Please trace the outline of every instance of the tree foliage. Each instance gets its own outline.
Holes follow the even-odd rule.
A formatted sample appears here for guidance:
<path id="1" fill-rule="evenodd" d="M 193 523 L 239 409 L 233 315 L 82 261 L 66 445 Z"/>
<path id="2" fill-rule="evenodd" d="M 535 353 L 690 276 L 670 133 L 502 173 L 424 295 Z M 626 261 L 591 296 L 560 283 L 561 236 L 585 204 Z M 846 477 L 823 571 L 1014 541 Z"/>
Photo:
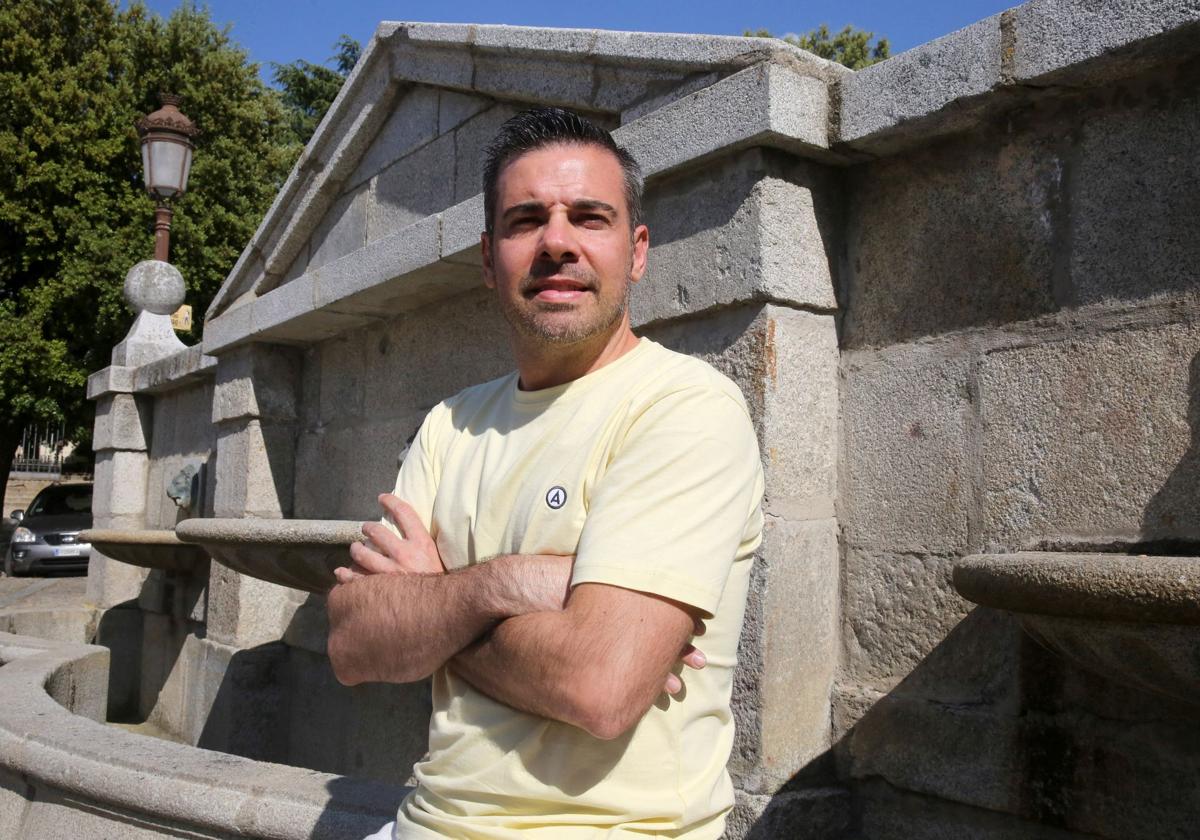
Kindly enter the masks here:
<path id="1" fill-rule="evenodd" d="M 296 142 L 303 146 L 309 140 L 340 90 L 343 83 L 357 62 L 362 51 L 359 42 L 343 33 L 334 45 L 335 53 L 329 60 L 335 65 L 332 69 L 323 65 L 300 60 L 285 64 L 273 64 L 273 80 L 282 92 L 283 101 L 289 112 L 291 131 Z"/>
<path id="2" fill-rule="evenodd" d="M 853 70 L 858 70 L 888 58 L 890 54 L 890 46 L 888 40 L 882 36 L 873 44 L 874 33 L 856 29 L 848 25 L 836 34 L 832 34 L 826 24 L 822 24 L 804 35 L 788 34 L 781 39 L 786 42 L 824 58 L 841 64 Z M 744 35 L 758 37 L 774 37 L 767 29 L 761 29 L 753 31 L 747 30 Z"/>
<path id="3" fill-rule="evenodd" d="M 201 128 L 187 194 L 176 205 L 171 240 L 171 259 L 188 282 L 187 302 L 202 313 L 248 241 L 299 152 L 282 96 L 262 83 L 257 68 L 203 9 L 186 2 L 165 21 L 136 2 L 123 11 L 114 0 L 56 0 L 51 14 L 42 0 L 6 0 L 0 7 L 0 191 L 0 481 L 5 480 L 16 434 L 29 421 L 66 419 L 69 437 L 87 439 L 91 422 L 82 387 L 88 373 L 108 364 L 111 347 L 123 338 L 133 319 L 121 296 L 124 276 L 133 264 L 153 254 L 153 201 L 144 193 L 136 120 L 159 107 L 159 92 L 179 93 L 183 110 Z"/>

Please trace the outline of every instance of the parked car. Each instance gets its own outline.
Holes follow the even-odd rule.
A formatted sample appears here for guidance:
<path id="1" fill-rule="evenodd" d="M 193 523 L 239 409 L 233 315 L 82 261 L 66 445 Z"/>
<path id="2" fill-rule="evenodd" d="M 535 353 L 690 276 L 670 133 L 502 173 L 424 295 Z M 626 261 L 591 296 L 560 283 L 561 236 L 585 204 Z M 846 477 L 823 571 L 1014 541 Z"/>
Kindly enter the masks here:
<path id="1" fill-rule="evenodd" d="M 92 484 L 71 483 L 47 487 L 38 493 L 25 511 L 14 511 L 11 518 L 18 522 L 4 557 L 4 571 L 9 575 L 21 575 L 37 573 L 86 573 L 91 546 L 78 540 L 79 533 L 92 526 Z"/>

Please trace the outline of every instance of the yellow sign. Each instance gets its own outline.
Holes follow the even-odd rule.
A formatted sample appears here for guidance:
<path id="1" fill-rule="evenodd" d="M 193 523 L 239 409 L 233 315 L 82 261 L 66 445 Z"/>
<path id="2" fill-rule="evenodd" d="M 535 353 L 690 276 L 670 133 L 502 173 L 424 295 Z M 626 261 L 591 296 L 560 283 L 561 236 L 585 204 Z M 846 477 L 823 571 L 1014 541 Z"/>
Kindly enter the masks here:
<path id="1" fill-rule="evenodd" d="M 175 331 L 186 332 L 191 332 L 192 326 L 192 306 L 184 304 L 171 315 L 171 320 L 172 326 Z"/>

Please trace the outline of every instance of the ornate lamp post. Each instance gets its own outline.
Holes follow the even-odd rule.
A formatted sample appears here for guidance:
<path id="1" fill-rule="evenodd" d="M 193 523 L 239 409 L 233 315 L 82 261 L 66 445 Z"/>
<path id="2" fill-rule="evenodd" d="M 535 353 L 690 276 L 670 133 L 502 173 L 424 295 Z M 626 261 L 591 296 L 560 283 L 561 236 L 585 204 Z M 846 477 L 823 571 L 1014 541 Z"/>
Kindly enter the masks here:
<path id="1" fill-rule="evenodd" d="M 157 203 L 155 219 L 155 260 L 168 261 L 170 224 L 173 212 L 170 203 L 183 194 L 186 189 L 193 149 L 191 138 L 199 133 L 197 127 L 178 108 L 180 97 L 165 93 L 160 95 L 162 107 L 138 121 L 137 126 L 141 138 L 144 178 L 147 190 Z"/>

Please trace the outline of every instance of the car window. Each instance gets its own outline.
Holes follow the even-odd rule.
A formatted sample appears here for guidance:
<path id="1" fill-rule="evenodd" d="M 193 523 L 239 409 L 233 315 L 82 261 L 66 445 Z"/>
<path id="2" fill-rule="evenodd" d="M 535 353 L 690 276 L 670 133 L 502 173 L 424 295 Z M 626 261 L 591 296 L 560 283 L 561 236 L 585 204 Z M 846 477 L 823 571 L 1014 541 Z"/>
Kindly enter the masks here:
<path id="1" fill-rule="evenodd" d="M 27 511 L 27 516 L 48 516 L 87 513 L 91 511 L 92 492 L 90 487 L 77 488 L 51 487 L 43 490 L 37 495 Z"/>

